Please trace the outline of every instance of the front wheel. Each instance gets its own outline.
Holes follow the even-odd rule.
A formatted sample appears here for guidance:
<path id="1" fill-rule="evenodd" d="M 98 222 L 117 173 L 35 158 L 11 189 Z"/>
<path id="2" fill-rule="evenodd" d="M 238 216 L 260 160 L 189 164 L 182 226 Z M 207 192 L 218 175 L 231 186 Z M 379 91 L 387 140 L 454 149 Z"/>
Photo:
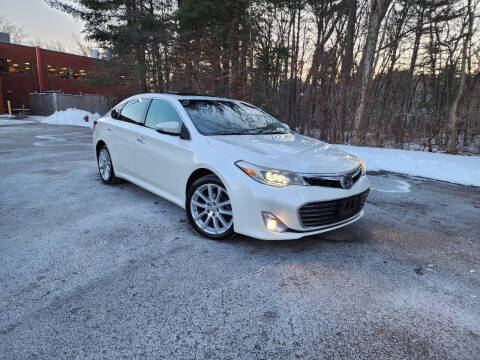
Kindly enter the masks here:
<path id="1" fill-rule="evenodd" d="M 214 175 L 208 175 L 197 180 L 192 184 L 188 190 L 187 195 L 186 209 L 189 220 L 196 231 L 209 238 L 216 239 L 224 239 L 234 235 L 233 224 L 233 217 L 230 199 L 224 186 L 218 177 Z"/>

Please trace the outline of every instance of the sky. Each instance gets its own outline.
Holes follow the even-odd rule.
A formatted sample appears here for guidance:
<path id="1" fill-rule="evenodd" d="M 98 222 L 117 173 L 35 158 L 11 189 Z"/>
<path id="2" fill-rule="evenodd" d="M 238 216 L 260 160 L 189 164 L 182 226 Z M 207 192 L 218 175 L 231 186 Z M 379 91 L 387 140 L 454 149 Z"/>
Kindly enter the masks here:
<path id="1" fill-rule="evenodd" d="M 44 0 L 0 0 L 0 15 L 6 18 L 17 26 L 21 26 L 30 38 L 34 39 L 39 38 L 46 42 L 51 42 L 59 40 L 67 46 L 72 42 L 72 35 L 81 36 L 81 31 L 83 30 L 83 26 L 79 21 L 74 19 L 69 15 L 52 8 L 46 4 Z"/>

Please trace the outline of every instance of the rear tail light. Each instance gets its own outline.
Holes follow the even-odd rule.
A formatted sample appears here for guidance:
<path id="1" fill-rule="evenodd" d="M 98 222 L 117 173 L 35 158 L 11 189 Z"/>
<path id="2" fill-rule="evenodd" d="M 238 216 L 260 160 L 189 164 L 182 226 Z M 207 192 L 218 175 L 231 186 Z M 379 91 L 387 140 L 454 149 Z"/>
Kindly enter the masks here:
<path id="1" fill-rule="evenodd" d="M 93 128 L 95 128 L 97 124 L 97 120 L 94 120 L 93 123 Z"/>
<path id="2" fill-rule="evenodd" d="M 85 122 L 89 122 L 89 120 L 88 116 L 84 116 L 84 120 Z"/>

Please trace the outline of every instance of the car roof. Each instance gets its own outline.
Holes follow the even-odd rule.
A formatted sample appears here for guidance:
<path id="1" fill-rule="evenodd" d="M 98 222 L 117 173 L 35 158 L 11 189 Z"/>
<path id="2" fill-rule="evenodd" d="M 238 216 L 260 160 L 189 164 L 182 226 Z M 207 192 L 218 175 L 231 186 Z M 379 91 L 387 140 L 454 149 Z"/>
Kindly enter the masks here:
<path id="1" fill-rule="evenodd" d="M 131 97 L 131 99 L 138 98 L 167 98 L 179 100 L 195 100 L 193 99 L 202 100 L 209 100 L 232 101 L 241 101 L 239 100 L 231 99 L 227 98 L 217 97 L 205 95 L 192 95 L 177 93 L 145 93 L 141 94 L 138 94 Z"/>

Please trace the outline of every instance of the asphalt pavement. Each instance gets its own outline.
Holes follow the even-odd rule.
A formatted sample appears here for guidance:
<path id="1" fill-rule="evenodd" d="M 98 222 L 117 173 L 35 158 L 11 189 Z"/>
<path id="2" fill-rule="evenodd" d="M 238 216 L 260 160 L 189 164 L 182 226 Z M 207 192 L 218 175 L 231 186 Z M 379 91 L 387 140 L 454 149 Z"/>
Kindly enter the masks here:
<path id="1" fill-rule="evenodd" d="M 108 186 L 102 184 L 98 175 L 91 142 L 91 130 L 86 128 L 45 125 L 28 119 L 24 123 L 0 122 L 0 359 L 480 359 L 480 189 L 387 173 L 369 174 L 372 188 L 362 220 L 341 230 L 293 241 L 271 242 L 238 236 L 226 241 L 213 241 L 201 237 L 189 226 L 184 210 L 130 183 Z"/>

